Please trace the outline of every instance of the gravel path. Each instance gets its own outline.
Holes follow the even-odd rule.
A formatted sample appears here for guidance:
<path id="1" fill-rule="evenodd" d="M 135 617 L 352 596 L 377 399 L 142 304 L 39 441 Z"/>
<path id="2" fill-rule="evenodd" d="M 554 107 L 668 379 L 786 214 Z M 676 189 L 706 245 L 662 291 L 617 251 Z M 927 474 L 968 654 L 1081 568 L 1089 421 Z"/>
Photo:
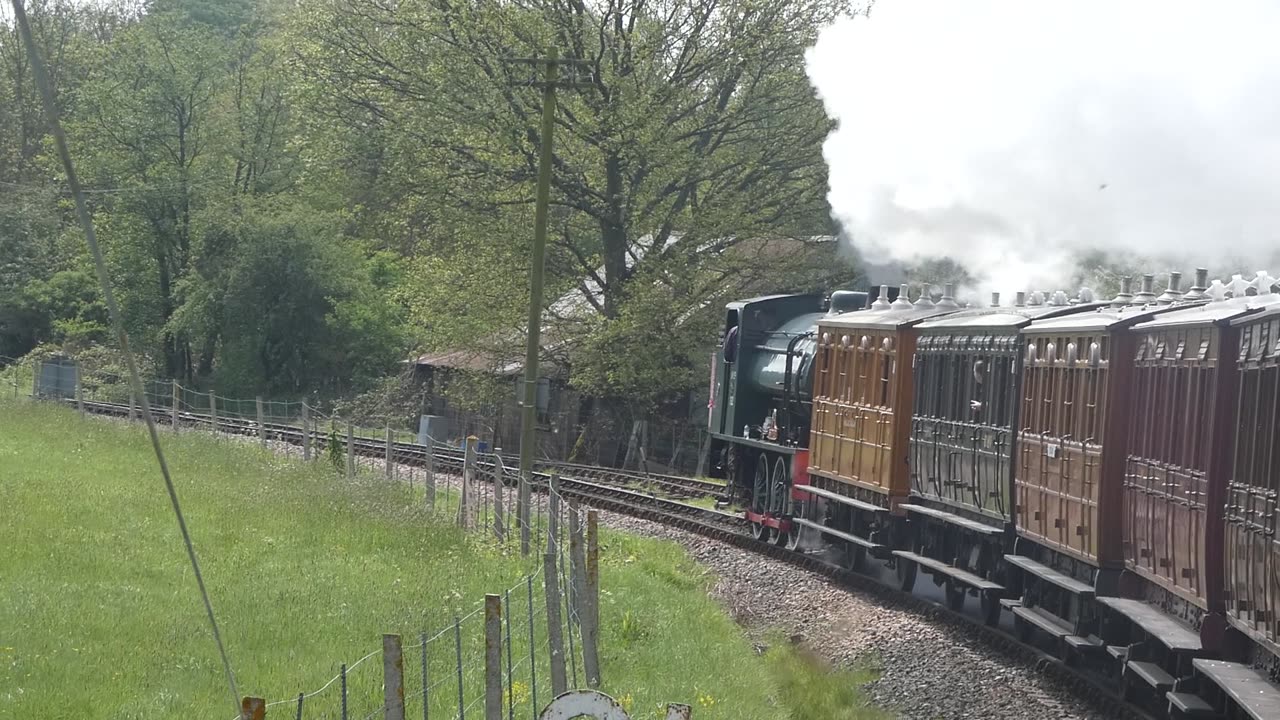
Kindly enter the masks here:
<path id="1" fill-rule="evenodd" d="M 972 631 L 928 618 L 914 611 L 894 607 L 787 564 L 681 530 L 602 511 L 601 519 L 608 526 L 644 536 L 672 540 L 685 547 L 695 559 L 711 569 L 718 578 L 711 592 L 743 626 L 755 630 L 779 628 L 836 665 L 871 662 L 881 676 L 865 688 L 871 701 L 903 718 L 925 720 L 984 718 L 1003 720 L 1077 720 L 1114 717 L 1082 701 L 1052 679 L 1034 673 L 1020 661 L 1008 658 L 988 647 Z"/>

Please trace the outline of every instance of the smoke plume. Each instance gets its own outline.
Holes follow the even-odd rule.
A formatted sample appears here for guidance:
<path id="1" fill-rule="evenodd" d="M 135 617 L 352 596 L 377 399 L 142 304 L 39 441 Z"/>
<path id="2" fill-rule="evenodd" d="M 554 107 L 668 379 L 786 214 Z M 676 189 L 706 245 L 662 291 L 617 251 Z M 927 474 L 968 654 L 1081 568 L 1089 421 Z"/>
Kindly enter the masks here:
<path id="1" fill-rule="evenodd" d="M 1227 257 L 1267 267 L 1280 250 L 1280 44 L 1273 39 L 1280 24 L 1280 2 L 1229 0 L 1217 3 L 1165 0 L 1030 2 L 1023 0 L 882 0 L 869 15 L 845 19 L 824 30 L 807 57 L 808 74 L 838 127 L 825 142 L 832 210 L 861 257 L 876 263 L 950 257 L 987 288 L 1006 292 L 1061 283 L 1071 277 L 1081 256 L 1103 250 L 1150 259 L 1153 271 L 1222 266 Z"/>

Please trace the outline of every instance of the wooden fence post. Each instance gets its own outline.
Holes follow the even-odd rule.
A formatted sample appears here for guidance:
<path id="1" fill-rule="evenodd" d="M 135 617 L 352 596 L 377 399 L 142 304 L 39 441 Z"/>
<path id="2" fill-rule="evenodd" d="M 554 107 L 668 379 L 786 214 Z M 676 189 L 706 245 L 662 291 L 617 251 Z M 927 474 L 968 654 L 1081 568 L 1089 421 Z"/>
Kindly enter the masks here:
<path id="1" fill-rule="evenodd" d="M 172 391 L 171 424 L 173 430 L 177 433 L 178 427 L 178 418 L 180 398 L 180 387 L 175 380 L 171 380 Z"/>
<path id="2" fill-rule="evenodd" d="M 428 436 L 426 442 L 426 446 L 424 476 L 424 491 L 426 506 L 429 510 L 434 510 L 436 495 L 436 486 L 434 472 L 434 440 Z"/>
<path id="3" fill-rule="evenodd" d="M 562 619 L 560 610 L 562 601 L 557 569 L 557 554 L 550 551 L 544 555 L 543 569 L 550 661 L 553 698 L 567 691 L 567 686 Z"/>
<path id="4" fill-rule="evenodd" d="M 598 688 L 600 684 L 600 673 L 598 649 L 599 606 L 599 557 L 598 534 L 598 511 L 590 508 L 587 515 L 586 544 L 586 589 L 583 607 L 579 611 L 583 618 L 583 637 L 584 663 L 588 684 L 591 688 Z"/>
<path id="5" fill-rule="evenodd" d="M 302 428 L 303 450 L 303 460 L 310 461 L 312 457 L 312 438 L 309 406 L 303 401 L 301 420 Z"/>
<path id="6" fill-rule="evenodd" d="M 459 523 L 464 528 L 471 528 L 472 500 L 472 489 L 476 460 L 476 445 L 479 439 L 474 436 L 468 436 L 465 441 L 464 456 L 459 512 Z"/>
<path id="7" fill-rule="evenodd" d="M 346 475 L 348 480 L 354 480 L 355 474 L 354 432 L 352 423 L 348 422 L 346 428 Z"/>
<path id="8" fill-rule="evenodd" d="M 263 401 L 261 396 L 256 396 L 256 411 L 259 437 L 261 446 L 266 448 L 266 434 L 264 412 Z"/>
<path id="9" fill-rule="evenodd" d="M 486 594 L 485 600 L 485 720 L 502 720 L 503 692 L 504 688 L 502 678 L 502 638 L 501 627 L 502 609 L 500 596 L 493 594 Z"/>
<path id="10" fill-rule="evenodd" d="M 241 704 L 241 712 L 240 716 L 241 720 L 264 720 L 266 708 L 266 701 L 260 698 L 244 697 Z"/>
<path id="11" fill-rule="evenodd" d="M 217 409 L 217 399 L 216 392 L 211 388 L 208 394 L 210 403 L 209 405 L 212 430 L 215 435 L 219 432 L 219 427 Z"/>
<path id="12" fill-rule="evenodd" d="M 403 659 L 401 636 L 392 634 L 383 634 L 384 701 L 384 720 L 405 720 L 404 676 Z"/>
<path id="13" fill-rule="evenodd" d="M 395 464 L 393 461 L 393 432 L 390 426 L 387 426 L 385 436 L 385 456 L 384 461 L 386 478 L 389 480 L 395 480 Z"/>
<path id="14" fill-rule="evenodd" d="M 504 503 L 506 503 L 506 490 L 507 486 L 506 479 L 507 469 L 502 466 L 502 457 L 500 453 L 493 456 L 493 535 L 500 542 L 507 538 L 507 523 L 503 520 Z"/>

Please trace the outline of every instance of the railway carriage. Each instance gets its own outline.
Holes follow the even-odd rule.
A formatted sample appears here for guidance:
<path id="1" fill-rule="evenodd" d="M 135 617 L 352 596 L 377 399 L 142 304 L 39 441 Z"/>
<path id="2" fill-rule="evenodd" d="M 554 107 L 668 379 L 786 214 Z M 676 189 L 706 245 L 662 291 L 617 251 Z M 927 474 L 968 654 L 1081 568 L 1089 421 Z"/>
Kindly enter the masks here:
<path id="1" fill-rule="evenodd" d="M 911 562 L 945 586 L 949 606 L 959 610 L 969 592 L 979 594 L 984 617 L 990 625 L 998 621 L 1005 582 L 1002 557 L 1011 549 L 1014 524 L 1013 487 L 1014 434 L 1021 408 L 1017 401 L 1024 347 L 1021 329 L 1036 319 L 1050 318 L 1095 309 L 1090 292 L 1082 290 L 1079 298 L 1070 302 L 1062 292 L 1045 299 L 1035 292 L 1027 303 L 1026 293 L 1018 293 L 1013 306 L 999 306 L 999 294 L 993 294 L 992 307 L 965 310 L 920 324 L 914 360 L 915 387 L 910 430 L 910 502 L 902 506 L 907 512 L 909 533 L 903 548 L 893 551 L 899 562 Z"/>
<path id="2" fill-rule="evenodd" d="M 807 483 L 798 483 L 793 489 L 795 524 L 818 531 L 845 544 L 849 566 L 861 567 L 868 553 L 885 559 L 898 546 L 903 508 L 910 491 L 907 459 L 912 405 L 915 387 L 911 370 L 919 323 L 958 311 L 950 287 L 936 305 L 924 292 L 914 304 L 908 301 L 906 286 L 902 286 L 894 303 L 883 302 L 865 312 L 825 318 L 819 322 L 809 461 Z M 914 564 L 899 563 L 900 581 L 907 588 L 914 582 Z"/>

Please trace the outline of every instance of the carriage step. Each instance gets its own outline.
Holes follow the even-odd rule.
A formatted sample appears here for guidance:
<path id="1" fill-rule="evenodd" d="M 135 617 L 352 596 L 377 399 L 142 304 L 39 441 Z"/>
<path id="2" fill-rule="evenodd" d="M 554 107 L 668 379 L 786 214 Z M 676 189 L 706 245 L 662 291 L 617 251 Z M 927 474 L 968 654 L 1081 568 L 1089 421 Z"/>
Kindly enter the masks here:
<path id="1" fill-rule="evenodd" d="M 914 561 L 928 572 L 938 573 L 954 579 L 965 585 L 986 592 L 1004 590 L 1003 586 L 997 583 L 989 581 L 975 574 L 934 559 L 904 550 L 894 550 L 891 554 L 904 559 Z"/>
<path id="2" fill-rule="evenodd" d="M 865 502 L 827 490 L 807 485 L 792 485 L 793 492 L 807 493 L 849 506 L 862 511 L 878 513 L 888 512 L 887 508 Z"/>
<path id="3" fill-rule="evenodd" d="M 1191 693 L 1169 691 L 1165 694 L 1169 704 L 1169 713 L 1171 717 L 1201 720 L 1209 720 L 1222 717 L 1219 713 L 1201 697 Z"/>
<path id="4" fill-rule="evenodd" d="M 1004 533 L 1003 528 L 985 524 L 957 515 L 925 506 L 911 503 L 907 503 L 899 506 L 909 512 L 924 515 L 962 528 L 969 531 L 989 536 L 998 536 Z"/>
<path id="5" fill-rule="evenodd" d="M 1056 571 L 1027 557 L 1013 554 L 1006 554 L 1004 558 L 1006 562 L 1038 577 L 1045 581 L 1058 586 L 1073 594 L 1086 598 L 1093 597 L 1095 591 L 1093 587 Z"/>
<path id="6" fill-rule="evenodd" d="M 1168 673 L 1158 663 L 1131 660 L 1126 663 L 1125 674 L 1136 676 L 1158 692 L 1166 692 L 1172 689 L 1176 679 Z"/>
<path id="7" fill-rule="evenodd" d="M 883 557 L 885 546 L 857 536 L 802 518 L 791 518 L 794 524 L 813 529 L 836 538 L 858 545 L 868 550 L 875 557 Z"/>

